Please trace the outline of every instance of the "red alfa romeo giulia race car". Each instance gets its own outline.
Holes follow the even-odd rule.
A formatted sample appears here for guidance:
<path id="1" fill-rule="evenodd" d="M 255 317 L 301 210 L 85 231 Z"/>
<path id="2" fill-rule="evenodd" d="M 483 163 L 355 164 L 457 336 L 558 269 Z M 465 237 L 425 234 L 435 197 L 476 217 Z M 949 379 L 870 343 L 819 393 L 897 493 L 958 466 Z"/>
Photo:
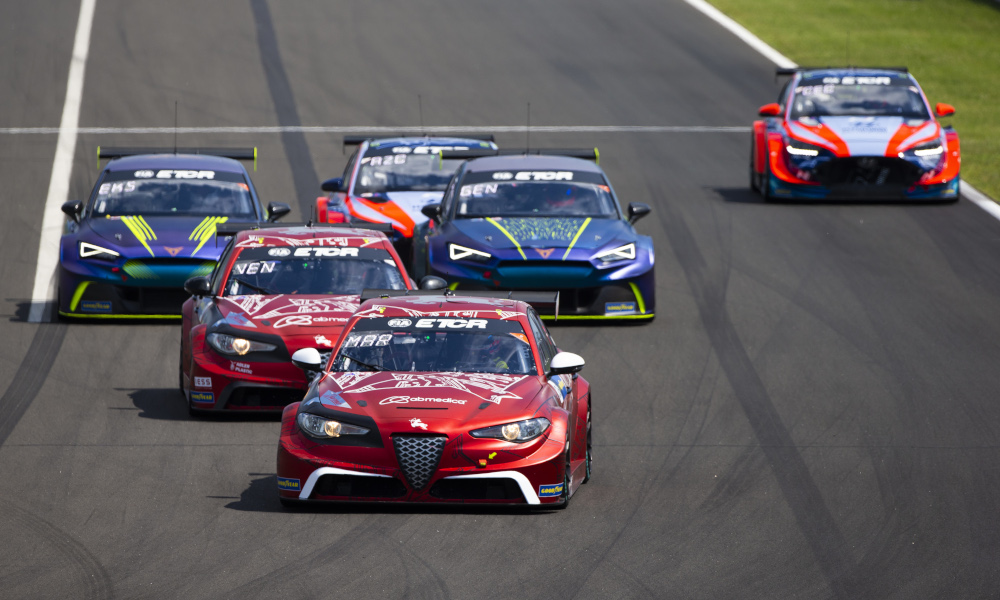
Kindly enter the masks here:
<path id="1" fill-rule="evenodd" d="M 292 360 L 305 370 L 323 370 L 303 400 L 284 409 L 277 459 L 277 482 L 280 501 L 287 506 L 316 501 L 475 503 L 563 508 L 578 487 L 589 479 L 591 468 L 590 384 L 576 374 L 585 365 L 581 356 L 559 351 L 534 309 L 525 301 L 501 298 L 494 292 L 479 292 L 475 297 L 438 292 L 414 292 L 404 297 L 378 297 L 364 303 L 345 328 L 332 358 L 325 364 L 313 349 L 298 351 Z M 512 292 L 513 297 L 546 296 L 539 292 Z"/>
<path id="2" fill-rule="evenodd" d="M 227 409 L 278 410 L 303 398 L 308 382 L 303 372 L 290 363 L 291 354 L 305 346 L 328 354 L 350 316 L 358 307 L 361 290 L 372 287 L 405 290 L 413 287 L 399 258 L 384 232 L 367 229 L 336 226 L 260 228 L 249 223 L 229 241 L 211 278 L 198 276 L 187 281 L 184 288 L 193 296 L 183 304 L 179 384 L 192 413 Z M 232 228 L 220 227 L 220 235 L 233 234 Z"/>

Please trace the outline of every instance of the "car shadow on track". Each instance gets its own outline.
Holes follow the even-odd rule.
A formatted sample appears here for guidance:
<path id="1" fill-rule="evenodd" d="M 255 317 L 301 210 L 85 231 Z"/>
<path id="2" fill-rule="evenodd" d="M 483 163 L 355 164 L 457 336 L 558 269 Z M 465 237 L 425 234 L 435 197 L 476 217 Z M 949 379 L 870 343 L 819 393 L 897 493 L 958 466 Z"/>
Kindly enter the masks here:
<path id="1" fill-rule="evenodd" d="M 452 504 L 448 505 L 428 504 L 354 503 L 321 503 L 285 508 L 278 502 L 277 479 L 276 474 L 258 473 L 248 473 L 252 478 L 249 487 L 240 494 L 240 499 L 225 505 L 225 508 L 241 511 L 274 513 L 341 514 L 461 514 L 484 515 L 540 515 L 560 511 L 543 509 L 533 509 L 518 506 L 514 507 Z"/>
<path id="2" fill-rule="evenodd" d="M 758 194 L 744 187 L 736 188 L 707 188 L 720 196 L 725 202 L 746 204 L 802 206 L 813 206 L 817 205 L 834 206 L 935 206 L 954 204 L 957 200 L 952 198 L 941 200 L 893 200 L 836 198 L 832 199 L 806 199 L 772 198 L 766 201 Z"/>
<path id="3" fill-rule="evenodd" d="M 272 413 L 257 413 L 239 412 L 191 416 L 181 393 L 177 388 L 153 388 L 149 389 L 119 388 L 113 388 L 117 391 L 127 392 L 135 407 L 140 410 L 138 416 L 142 418 L 171 421 L 195 421 L 218 422 L 251 421 L 255 422 L 280 420 L 280 414 Z"/>

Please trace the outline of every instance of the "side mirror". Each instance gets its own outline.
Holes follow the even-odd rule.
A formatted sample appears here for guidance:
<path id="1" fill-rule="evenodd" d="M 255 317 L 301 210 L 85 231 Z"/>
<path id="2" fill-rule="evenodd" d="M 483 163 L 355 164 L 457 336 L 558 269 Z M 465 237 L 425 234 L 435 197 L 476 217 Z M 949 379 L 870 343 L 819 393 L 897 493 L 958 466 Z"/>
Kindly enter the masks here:
<path id="1" fill-rule="evenodd" d="M 433 221 L 437 222 L 440 216 L 440 203 L 434 203 L 426 205 L 421 208 L 421 213 L 428 218 Z"/>
<path id="2" fill-rule="evenodd" d="M 337 192 L 342 191 L 343 183 L 343 178 L 334 178 L 324 181 L 321 185 L 321 190 L 328 192 Z"/>
<path id="3" fill-rule="evenodd" d="M 763 117 L 772 116 L 776 116 L 780 115 L 781 111 L 781 106 L 777 103 L 772 103 L 761 106 L 759 109 L 758 115 Z"/>
<path id="4" fill-rule="evenodd" d="M 550 364 L 549 375 L 553 375 L 577 373 L 584 367 L 585 362 L 583 358 L 576 354 L 568 352 L 558 352 L 552 359 Z"/>
<path id="5" fill-rule="evenodd" d="M 184 290 L 193 296 L 201 297 L 209 295 L 211 290 L 209 278 L 204 276 L 198 276 L 196 277 L 192 277 L 185 281 L 184 286 Z"/>
<path id="6" fill-rule="evenodd" d="M 435 276 L 429 275 L 424 277 L 420 280 L 419 289 L 424 290 L 437 290 L 446 288 L 448 285 L 445 279 Z"/>
<path id="7" fill-rule="evenodd" d="M 935 106 L 935 111 L 937 115 L 941 117 L 950 116 L 955 113 L 955 108 L 951 105 L 944 103 L 937 103 Z"/>
<path id="8" fill-rule="evenodd" d="M 294 352 L 291 358 L 293 364 L 297 367 L 308 372 L 313 372 L 321 370 L 322 366 L 322 358 L 319 352 L 314 348 L 303 348 Z"/>
<path id="9" fill-rule="evenodd" d="M 76 200 L 74 201 L 69 201 L 62 204 L 61 209 L 64 213 L 78 223 L 80 222 L 80 218 L 83 208 L 83 202 Z"/>
<path id="10" fill-rule="evenodd" d="M 267 217 L 268 222 L 274 222 L 291 212 L 291 208 L 288 204 L 281 202 L 270 202 L 267 207 L 268 219 Z"/>
<path id="11" fill-rule="evenodd" d="M 644 203 L 633 202 L 628 205 L 628 220 L 630 224 L 634 224 L 637 221 L 651 212 L 651 207 Z"/>

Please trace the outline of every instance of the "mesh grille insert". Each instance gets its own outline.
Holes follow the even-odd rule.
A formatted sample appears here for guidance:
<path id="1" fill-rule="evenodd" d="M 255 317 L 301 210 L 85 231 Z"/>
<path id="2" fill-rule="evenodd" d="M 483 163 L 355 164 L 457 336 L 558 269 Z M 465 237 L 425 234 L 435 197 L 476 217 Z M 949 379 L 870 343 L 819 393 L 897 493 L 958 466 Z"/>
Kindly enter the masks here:
<path id="1" fill-rule="evenodd" d="M 447 436 L 410 436 L 398 435 L 393 437 L 393 442 L 398 462 L 407 481 L 413 489 L 419 490 L 425 487 L 437 468 L 447 440 Z"/>

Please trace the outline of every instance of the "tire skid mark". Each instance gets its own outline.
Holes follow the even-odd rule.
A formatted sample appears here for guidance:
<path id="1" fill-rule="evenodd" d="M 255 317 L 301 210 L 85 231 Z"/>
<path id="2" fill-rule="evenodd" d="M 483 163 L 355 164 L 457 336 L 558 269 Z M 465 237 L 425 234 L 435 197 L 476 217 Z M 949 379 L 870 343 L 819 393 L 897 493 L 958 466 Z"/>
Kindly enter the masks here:
<path id="1" fill-rule="evenodd" d="M 50 324 L 42 323 L 38 327 L 29 348 L 11 382 L 0 400 L 0 446 L 3 445 L 43 385 L 62 346 L 67 330 L 67 324 Z"/>
<path id="2" fill-rule="evenodd" d="M 115 597 L 113 582 L 101 562 L 80 542 L 48 521 L 5 500 L 0 499 L 0 504 L 6 517 L 34 532 L 37 536 L 49 544 L 79 570 L 83 581 L 84 597 L 91 600 L 111 599 Z"/>
<path id="3" fill-rule="evenodd" d="M 849 547 L 793 439 L 785 426 L 736 331 L 726 309 L 726 271 L 708 265 L 691 232 L 684 223 L 683 216 L 667 203 L 657 205 L 657 213 L 675 255 L 681 266 L 696 301 L 704 328 L 722 368 L 771 468 L 780 490 L 835 597 L 845 599 L 857 597 L 856 566 L 849 552 Z M 670 197 L 661 190 L 650 188 L 651 197 Z"/>
<path id="4" fill-rule="evenodd" d="M 281 137 L 287 159 L 290 166 L 296 195 L 299 199 L 301 220 L 307 220 L 312 213 L 312 200 L 320 192 L 318 175 L 313 164 L 312 156 L 304 134 L 301 130 L 301 122 L 292 88 L 282 60 L 275 30 L 266 0 L 249 0 L 257 30 L 257 39 L 263 68 L 279 124 L 282 128 Z"/>

